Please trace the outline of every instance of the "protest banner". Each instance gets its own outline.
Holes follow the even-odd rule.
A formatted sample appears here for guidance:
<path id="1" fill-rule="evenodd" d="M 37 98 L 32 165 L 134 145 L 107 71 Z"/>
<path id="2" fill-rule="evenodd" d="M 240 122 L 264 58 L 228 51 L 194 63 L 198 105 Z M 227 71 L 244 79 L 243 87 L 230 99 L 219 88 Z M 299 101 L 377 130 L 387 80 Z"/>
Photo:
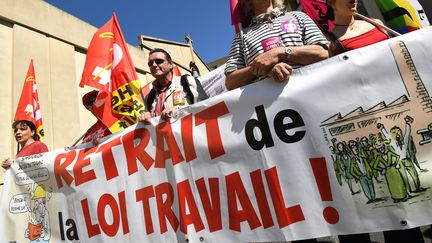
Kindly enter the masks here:
<path id="1" fill-rule="evenodd" d="M 204 90 L 209 97 L 213 97 L 222 93 L 227 92 L 227 89 L 225 85 L 225 64 L 208 73 L 199 77 L 198 78 Z"/>
<path id="2" fill-rule="evenodd" d="M 98 146 L 85 145 L 70 151 L 59 150 L 17 159 L 7 172 L 0 217 L 0 234 L 5 241 L 43 240 L 53 242 L 74 241 L 93 242 L 234 242 L 287 241 L 333 235 L 409 228 L 432 223 L 431 200 L 432 188 L 432 100 L 429 94 L 432 89 L 431 73 L 432 31 L 430 27 L 357 50 L 296 70 L 286 83 L 276 83 L 266 79 L 251 85 L 225 93 L 178 111 L 168 123 L 153 118 L 153 125 L 137 124 L 109 137 Z"/>

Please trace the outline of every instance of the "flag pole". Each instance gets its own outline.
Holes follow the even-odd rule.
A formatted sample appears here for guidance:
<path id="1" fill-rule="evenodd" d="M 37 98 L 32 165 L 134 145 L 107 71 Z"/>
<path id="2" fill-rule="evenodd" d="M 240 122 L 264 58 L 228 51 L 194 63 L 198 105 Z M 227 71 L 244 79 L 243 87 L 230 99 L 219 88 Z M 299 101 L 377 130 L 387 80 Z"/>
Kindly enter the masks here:
<path id="1" fill-rule="evenodd" d="M 75 147 L 78 143 L 78 142 L 82 140 L 87 133 L 95 126 L 95 124 L 93 125 L 82 135 L 77 139 L 71 147 Z"/>
<path id="2" fill-rule="evenodd" d="M 244 31 L 243 33 L 242 19 L 243 21 L 240 11 L 240 0 L 230 0 L 230 10 L 231 20 L 231 24 L 239 28 L 237 29 L 236 27 L 236 34 L 238 33 L 240 38 L 240 42 L 243 47 L 243 50 L 246 50 L 245 46 Z M 245 51 L 243 51 L 243 55 L 245 62 L 245 67 L 246 65 L 247 67 L 248 63 L 247 57 Z"/>
<path id="3" fill-rule="evenodd" d="M 373 20 L 373 19 L 367 17 L 356 12 L 354 15 L 359 18 L 364 20 L 372 24 L 380 27 L 384 29 L 390 33 L 395 36 L 400 36 L 401 34 L 386 26 Z"/>
<path id="4" fill-rule="evenodd" d="M 142 92 L 142 88 L 141 83 L 140 81 L 140 91 L 139 91 L 141 96 L 144 107 L 144 111 L 143 109 L 140 113 L 141 114 L 143 113 L 146 112 L 147 108 L 146 107 L 146 100 Z M 135 114 L 137 116 L 136 114 L 138 113 L 136 111 Z M 138 119 L 138 117 L 135 118 Z M 135 107 L 135 104 L 134 105 Z"/>
<path id="5" fill-rule="evenodd" d="M 143 101 L 144 106 L 146 102 L 145 103 L 145 98 L 142 92 L 141 82 L 140 85 L 140 94 Z M 145 113 L 145 110 L 144 111 Z"/>
<path id="6" fill-rule="evenodd" d="M 78 138 L 71 147 L 75 147 L 78 143 L 79 142 L 82 140 L 87 132 L 85 133 Z"/>

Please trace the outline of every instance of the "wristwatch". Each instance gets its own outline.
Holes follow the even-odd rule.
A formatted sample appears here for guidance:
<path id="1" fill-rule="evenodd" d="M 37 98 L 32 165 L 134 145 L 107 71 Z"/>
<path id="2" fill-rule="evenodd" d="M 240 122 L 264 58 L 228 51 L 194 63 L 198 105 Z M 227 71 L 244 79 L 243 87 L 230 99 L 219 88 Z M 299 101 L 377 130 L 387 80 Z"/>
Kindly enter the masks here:
<path id="1" fill-rule="evenodd" d="M 288 62 L 290 60 L 292 53 L 292 49 L 289 47 L 285 47 L 285 52 L 286 56 L 285 58 L 285 62 Z"/>

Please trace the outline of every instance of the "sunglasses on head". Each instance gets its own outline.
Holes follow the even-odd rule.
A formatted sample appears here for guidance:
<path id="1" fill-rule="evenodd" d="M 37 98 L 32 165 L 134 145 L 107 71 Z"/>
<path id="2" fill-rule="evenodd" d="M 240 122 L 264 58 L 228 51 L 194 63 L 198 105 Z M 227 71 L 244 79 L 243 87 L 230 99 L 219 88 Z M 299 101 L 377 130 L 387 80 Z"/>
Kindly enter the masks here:
<path id="1" fill-rule="evenodd" d="M 154 62 L 155 63 L 158 65 L 162 64 L 165 60 L 163 59 L 156 59 L 152 60 L 149 60 L 148 65 L 148 66 L 152 66 Z"/>

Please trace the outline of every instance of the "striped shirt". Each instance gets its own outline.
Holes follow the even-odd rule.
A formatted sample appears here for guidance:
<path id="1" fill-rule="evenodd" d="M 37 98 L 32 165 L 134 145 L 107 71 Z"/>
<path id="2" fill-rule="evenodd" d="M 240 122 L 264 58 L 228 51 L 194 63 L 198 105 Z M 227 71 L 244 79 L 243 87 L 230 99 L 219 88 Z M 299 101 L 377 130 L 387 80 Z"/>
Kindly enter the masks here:
<path id="1" fill-rule="evenodd" d="M 245 57 L 247 59 L 247 63 L 251 63 L 257 56 L 273 48 L 281 46 L 286 46 L 321 45 L 327 49 L 327 40 L 313 21 L 305 13 L 298 11 L 293 11 L 289 12 L 282 12 L 280 15 L 273 19 L 271 24 L 266 22 L 254 24 L 244 30 L 244 48 L 240 36 L 239 32 L 233 40 L 225 71 L 226 74 L 242 68 L 246 67 Z M 298 68 L 303 65 L 298 64 L 292 64 L 293 68 Z"/>

